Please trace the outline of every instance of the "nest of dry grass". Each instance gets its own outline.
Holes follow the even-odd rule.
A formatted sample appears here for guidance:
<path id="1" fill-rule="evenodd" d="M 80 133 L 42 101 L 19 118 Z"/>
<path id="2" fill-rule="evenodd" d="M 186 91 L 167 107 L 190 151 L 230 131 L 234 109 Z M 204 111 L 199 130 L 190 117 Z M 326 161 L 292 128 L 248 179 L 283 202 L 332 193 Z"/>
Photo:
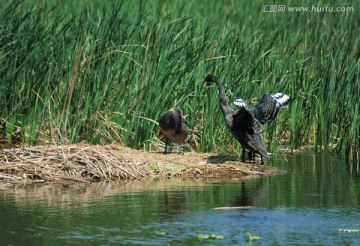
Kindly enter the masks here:
<path id="1" fill-rule="evenodd" d="M 72 146 L 40 146 L 23 148 L 7 149 L 3 150 L 0 159 L 0 179 L 11 180 L 17 180 L 28 179 L 42 181 L 81 181 L 91 180 L 96 181 L 102 179 L 136 179 L 150 175 L 149 170 L 144 163 L 135 163 L 130 161 L 126 158 L 119 156 L 119 152 L 113 153 L 110 146 L 105 153 L 94 146 L 70 145 Z"/>
<path id="2" fill-rule="evenodd" d="M 2 149 L 0 157 L 0 181 L 13 182 L 22 182 L 26 181 L 37 182 L 87 182 L 105 180 L 131 180 L 135 179 L 178 176 L 191 177 L 196 177 L 200 176 L 205 177 L 233 176 L 256 175 L 269 175 L 279 173 L 279 170 L 275 168 L 251 164 L 245 164 L 227 157 L 215 157 L 208 154 L 188 153 L 184 155 L 173 153 L 165 155 L 160 152 L 150 152 L 135 150 L 119 145 L 100 146 L 82 145 L 66 145 L 64 146 L 42 146 Z"/>

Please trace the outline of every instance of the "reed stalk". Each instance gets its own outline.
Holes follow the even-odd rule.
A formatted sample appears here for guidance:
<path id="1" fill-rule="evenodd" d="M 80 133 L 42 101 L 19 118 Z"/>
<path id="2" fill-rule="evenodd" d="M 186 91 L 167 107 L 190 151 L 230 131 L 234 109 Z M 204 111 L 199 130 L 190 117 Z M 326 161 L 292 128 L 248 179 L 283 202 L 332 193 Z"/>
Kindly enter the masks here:
<path id="1" fill-rule="evenodd" d="M 63 144 L 85 141 L 95 145 L 120 142 L 133 148 L 151 149 L 157 141 L 158 128 L 156 121 L 163 112 L 174 106 L 182 108 L 191 130 L 190 144 L 196 151 L 238 154 L 241 148 L 228 132 L 220 114 L 216 88 L 203 86 L 200 81 L 206 74 L 216 74 L 223 80 L 229 101 L 239 95 L 253 105 L 266 92 L 283 92 L 294 98 L 290 105 L 283 109 L 276 121 L 265 128 L 263 135 L 272 151 L 276 151 L 279 145 L 289 148 L 308 146 L 319 152 L 331 152 L 353 161 L 358 161 L 360 152 L 359 81 L 360 68 L 359 61 L 359 16 L 353 12 L 341 13 L 261 13 L 263 1 L 233 1 L 223 4 L 218 1 L 210 0 L 205 6 L 197 1 L 138 1 L 111 3 L 100 1 L 74 3 L 67 1 L 57 4 L 53 1 L 12 1 L 2 3 L 0 33 L 0 133 L 3 141 L 33 145 L 48 143 Z M 313 3 L 304 0 L 296 4 L 306 6 Z M 333 6 L 342 6 L 342 1 L 335 1 Z M 354 10 L 359 6 L 353 3 Z"/>

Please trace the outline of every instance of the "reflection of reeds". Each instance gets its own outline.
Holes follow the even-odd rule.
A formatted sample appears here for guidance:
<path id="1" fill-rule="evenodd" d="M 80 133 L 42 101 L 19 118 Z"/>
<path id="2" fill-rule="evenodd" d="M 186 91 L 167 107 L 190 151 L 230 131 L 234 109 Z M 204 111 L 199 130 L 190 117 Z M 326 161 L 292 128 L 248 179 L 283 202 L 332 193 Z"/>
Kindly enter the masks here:
<path id="1" fill-rule="evenodd" d="M 96 0 L 90 5 L 83 1 L 57 5 L 54 1 L 35 1 L 10 1 L 0 11 L 0 141 L 24 142 L 31 145 L 48 143 L 55 144 L 77 143 L 84 141 L 94 144 L 124 143 L 133 148 L 153 149 L 158 127 L 154 122 L 164 112 L 174 106 L 182 108 L 191 130 L 189 142 L 195 150 L 202 152 L 240 153 L 240 146 L 228 135 L 219 113 L 218 100 L 214 88 L 204 88 L 199 80 L 209 73 L 218 74 L 224 83 L 229 97 L 260 98 L 263 93 L 280 91 L 289 95 L 294 99 L 287 108 L 283 109 L 276 122 L 267 126 L 264 133 L 272 153 L 282 144 L 293 149 L 307 145 L 321 152 L 333 152 L 354 160 L 359 159 L 360 151 L 360 89 L 359 43 L 358 26 L 360 15 L 353 13 L 261 13 L 262 1 L 230 1 L 227 5 L 213 0 L 204 5 L 199 1 L 161 1 L 126 1 L 110 3 Z M 307 1 L 299 1 L 298 5 L 307 5 Z"/>
<path id="2" fill-rule="evenodd" d="M 185 179 L 176 178 L 172 179 L 161 179 L 146 181 L 142 180 L 124 181 L 113 181 L 99 182 L 88 184 L 43 184 L 10 184 L 0 183 L 0 196 L 12 198 L 18 203 L 42 203 L 61 206 L 64 209 L 72 209 L 67 205 L 72 202 L 78 203 L 78 206 L 87 206 L 86 202 L 88 201 L 101 200 L 107 197 L 111 197 L 127 193 L 128 195 L 137 196 L 139 192 L 150 191 L 168 191 L 186 189 L 189 187 L 204 187 L 213 185 L 214 181 L 216 183 L 230 182 L 229 178 L 219 179 L 221 178 L 191 179 Z M 231 179 L 235 182 L 239 181 L 239 179 Z M 245 177 L 240 178 L 245 180 Z"/>

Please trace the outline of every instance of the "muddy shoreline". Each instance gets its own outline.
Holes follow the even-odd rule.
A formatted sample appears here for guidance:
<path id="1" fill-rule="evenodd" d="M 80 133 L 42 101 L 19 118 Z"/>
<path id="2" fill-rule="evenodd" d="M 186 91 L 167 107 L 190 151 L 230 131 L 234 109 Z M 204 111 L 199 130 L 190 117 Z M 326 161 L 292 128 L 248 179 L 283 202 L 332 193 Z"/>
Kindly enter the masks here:
<path id="1" fill-rule="evenodd" d="M 40 146 L 5 149 L 1 150 L 0 159 L 0 182 L 5 183 L 87 183 L 108 180 L 135 180 L 178 177 L 187 178 L 228 177 L 261 176 L 275 175 L 284 173 L 284 170 L 264 165 L 259 165 L 255 163 L 243 163 L 229 156 L 219 156 L 215 154 L 206 154 L 190 152 L 183 154 L 174 153 L 164 154 L 161 152 L 150 152 L 132 149 L 119 145 L 95 146 L 84 144 L 79 145 L 49 146 Z"/>

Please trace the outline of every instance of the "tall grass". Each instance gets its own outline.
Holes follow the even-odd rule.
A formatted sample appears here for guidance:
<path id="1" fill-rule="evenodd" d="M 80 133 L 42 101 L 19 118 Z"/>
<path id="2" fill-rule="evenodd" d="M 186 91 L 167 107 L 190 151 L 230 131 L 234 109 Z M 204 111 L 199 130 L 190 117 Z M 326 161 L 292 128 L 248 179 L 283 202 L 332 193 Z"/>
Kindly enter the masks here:
<path id="1" fill-rule="evenodd" d="M 359 16 L 355 13 L 359 6 L 353 2 L 355 12 L 343 13 L 261 13 L 263 1 L 221 1 L 209 0 L 206 5 L 198 1 L 122 1 L 118 3 L 109 3 L 101 1 L 82 1 L 76 4 L 65 0 L 60 3 L 48 1 L 11 1 L 1 4 L 0 23 L 0 110 L 1 136 L 9 142 L 21 142 L 32 145 L 47 143 L 75 143 L 86 141 L 95 144 L 121 142 L 133 148 L 150 149 L 156 140 L 158 129 L 156 122 L 161 113 L 174 106 L 182 108 L 192 130 L 189 142 L 198 151 L 213 151 L 239 153 L 240 147 L 229 134 L 220 114 L 216 88 L 203 86 L 200 80 L 209 73 L 217 75 L 223 80 L 230 101 L 236 96 L 240 96 L 253 105 L 266 92 L 281 92 L 289 94 L 293 99 L 289 107 L 283 109 L 276 121 L 265 128 L 264 136 L 273 151 L 281 143 L 291 148 L 310 146 L 319 152 L 332 152 L 352 160 L 359 160 L 360 149 L 359 82 L 360 67 Z M 311 6 L 311 1 L 304 1 L 296 6 Z M 340 2 L 335 2 L 333 6 L 345 6 Z"/>

